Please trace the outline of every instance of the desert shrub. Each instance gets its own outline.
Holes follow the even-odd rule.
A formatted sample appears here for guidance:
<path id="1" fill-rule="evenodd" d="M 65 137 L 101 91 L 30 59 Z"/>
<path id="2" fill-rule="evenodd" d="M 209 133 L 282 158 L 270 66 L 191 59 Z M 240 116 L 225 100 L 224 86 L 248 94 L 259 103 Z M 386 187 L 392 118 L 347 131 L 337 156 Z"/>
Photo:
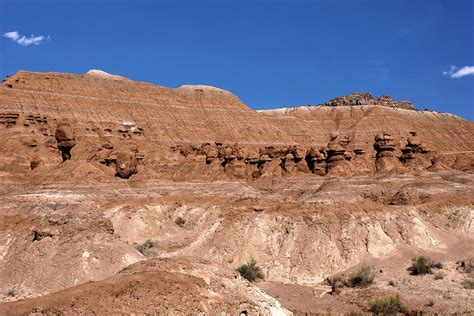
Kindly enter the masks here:
<path id="1" fill-rule="evenodd" d="M 436 273 L 435 272 L 434 278 L 435 280 L 439 280 L 444 279 L 445 275 L 444 273 L 440 272 Z"/>
<path id="2" fill-rule="evenodd" d="M 345 281 L 345 285 L 349 287 L 366 287 L 372 284 L 375 276 L 372 267 L 366 266 L 362 266 L 356 273 L 352 275 Z"/>
<path id="3" fill-rule="evenodd" d="M 433 299 L 429 299 L 425 305 L 426 306 L 430 307 L 434 306 L 435 303 Z"/>
<path id="4" fill-rule="evenodd" d="M 457 266 L 458 265 L 457 269 L 460 270 L 465 273 L 473 273 L 474 271 L 474 260 L 470 259 L 468 260 L 464 260 L 456 262 Z"/>
<path id="5" fill-rule="evenodd" d="M 158 242 L 155 240 L 147 239 L 144 243 L 136 245 L 135 248 L 141 253 L 145 256 L 153 256 L 156 254 L 158 246 Z"/>
<path id="6" fill-rule="evenodd" d="M 15 297 L 17 294 L 15 290 L 13 289 L 11 289 L 7 291 L 7 296 L 10 297 Z"/>
<path id="7" fill-rule="evenodd" d="M 443 268 L 443 264 L 438 262 L 431 262 L 430 265 L 431 268 L 434 269 L 441 269 Z"/>
<path id="8" fill-rule="evenodd" d="M 330 294 L 338 294 L 340 293 L 342 288 L 345 286 L 345 282 L 343 278 L 339 276 L 335 276 L 327 279 L 328 284 L 331 286 L 331 290 Z"/>
<path id="9" fill-rule="evenodd" d="M 177 225 L 181 227 L 183 227 L 186 222 L 181 216 L 180 216 L 176 218 L 175 223 Z"/>
<path id="10" fill-rule="evenodd" d="M 408 269 L 412 275 L 418 275 L 431 274 L 432 272 L 428 259 L 424 257 L 420 256 L 421 257 L 413 258 L 412 260 L 412 264 Z"/>
<path id="11" fill-rule="evenodd" d="M 369 310 L 373 313 L 379 315 L 395 315 L 398 313 L 403 312 L 404 308 L 400 300 L 400 296 L 398 294 L 394 296 L 387 296 L 380 298 L 372 299 L 368 301 L 369 306 Z"/>
<path id="12" fill-rule="evenodd" d="M 393 287 L 397 285 L 396 284 L 395 281 L 391 280 L 388 282 L 388 285 L 393 286 Z"/>
<path id="13" fill-rule="evenodd" d="M 433 262 L 427 258 L 422 256 L 418 257 L 416 257 L 412 259 L 412 265 L 407 269 L 410 273 L 412 275 L 421 275 L 430 274 L 432 273 L 432 269 L 440 269 L 443 267 L 441 263 L 435 262 Z"/>
<path id="14" fill-rule="evenodd" d="M 263 279 L 264 277 L 263 273 L 259 267 L 254 259 L 251 260 L 245 264 L 241 265 L 237 270 L 240 274 L 243 277 L 249 281 L 253 282 L 257 280 L 258 279 Z"/>
<path id="15" fill-rule="evenodd" d="M 469 280 L 464 280 L 462 283 L 463 287 L 466 289 L 474 289 L 474 279 L 467 279 Z"/>
<path id="16" fill-rule="evenodd" d="M 374 280 L 375 276 L 372 267 L 366 266 L 362 266 L 358 271 L 346 278 L 344 278 L 341 276 L 337 276 L 331 277 L 326 279 L 327 285 L 331 286 L 331 290 L 330 294 L 340 294 L 342 287 L 366 287 L 372 284 Z"/>
<path id="17" fill-rule="evenodd" d="M 31 314 L 39 315 L 43 315 L 54 316 L 64 315 L 64 313 L 58 310 L 53 307 L 35 307 L 31 310 Z"/>

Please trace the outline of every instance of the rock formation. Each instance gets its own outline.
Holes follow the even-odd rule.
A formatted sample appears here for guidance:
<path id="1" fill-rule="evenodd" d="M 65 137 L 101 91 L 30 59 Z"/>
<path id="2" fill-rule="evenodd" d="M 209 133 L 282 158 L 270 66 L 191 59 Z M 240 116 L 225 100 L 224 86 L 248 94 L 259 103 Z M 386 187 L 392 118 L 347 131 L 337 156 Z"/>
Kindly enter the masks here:
<path id="1" fill-rule="evenodd" d="M 424 169 L 429 168 L 435 161 L 439 162 L 441 160 L 432 155 L 428 155 L 430 151 L 425 143 L 421 139 L 418 135 L 416 131 L 410 131 L 409 134 L 411 134 L 407 137 L 406 146 L 403 148 L 401 148 L 402 156 L 401 154 L 400 160 L 404 165 L 406 167 L 418 168 Z M 427 161 L 431 159 L 434 161 Z M 439 168 L 440 166 L 436 167 Z"/>
<path id="2" fill-rule="evenodd" d="M 394 140 L 393 136 L 387 133 L 380 133 L 375 136 L 374 141 L 374 148 L 376 152 L 376 170 L 382 172 L 388 172 L 396 169 L 399 164 L 399 162 L 396 156 L 396 152 L 398 145 Z"/>
<path id="3" fill-rule="evenodd" d="M 74 132 L 71 126 L 68 122 L 60 122 L 57 126 L 55 136 L 59 150 L 61 151 L 63 161 L 71 159 L 71 150 L 76 144 Z"/>
<path id="4" fill-rule="evenodd" d="M 308 152 L 306 159 L 308 167 L 312 172 L 321 176 L 323 176 L 327 173 L 326 166 L 326 159 L 328 158 L 326 150 L 325 151 L 323 147 L 318 148 L 312 147 Z"/>
<path id="5" fill-rule="evenodd" d="M 345 172 L 346 167 L 348 163 L 353 157 L 353 153 L 347 150 L 347 147 L 351 141 L 350 137 L 346 135 L 340 135 L 337 133 L 333 133 L 327 146 L 326 152 L 327 154 L 327 160 L 326 158 L 328 172 L 332 172 L 333 173 L 337 172 L 341 174 Z"/>
<path id="6" fill-rule="evenodd" d="M 328 106 L 348 106 L 371 105 L 375 105 L 391 107 L 398 108 L 410 109 L 414 109 L 414 105 L 408 101 L 399 101 L 393 100 L 387 95 L 383 95 L 379 97 L 374 97 L 369 93 L 365 93 L 355 92 L 347 96 L 338 97 L 331 100 L 321 105 Z"/>
<path id="7" fill-rule="evenodd" d="M 137 173 L 137 160 L 135 155 L 136 154 L 128 151 L 122 151 L 117 154 L 117 155 L 115 163 L 116 167 L 116 174 L 120 177 L 126 179 L 127 179 L 132 175 L 136 173 Z"/>

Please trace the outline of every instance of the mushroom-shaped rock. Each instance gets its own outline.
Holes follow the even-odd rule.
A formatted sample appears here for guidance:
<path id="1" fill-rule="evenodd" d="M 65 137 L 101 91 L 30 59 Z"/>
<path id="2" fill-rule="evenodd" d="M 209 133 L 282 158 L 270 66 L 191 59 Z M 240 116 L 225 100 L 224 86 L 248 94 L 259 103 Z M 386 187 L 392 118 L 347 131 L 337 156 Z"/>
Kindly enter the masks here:
<path id="1" fill-rule="evenodd" d="M 127 151 L 122 151 L 117 154 L 116 163 L 116 175 L 122 178 L 127 179 L 132 175 L 136 173 L 137 173 L 137 160 L 135 154 L 131 152 Z"/>
<path id="2" fill-rule="evenodd" d="M 378 153 L 385 151 L 391 151 L 395 150 L 396 146 L 396 142 L 395 144 L 394 139 L 390 134 L 384 133 L 380 133 L 375 136 L 374 140 L 375 140 L 374 144 L 374 148 L 377 152 Z"/>
<path id="3" fill-rule="evenodd" d="M 234 150 L 234 154 L 237 159 L 241 160 L 245 158 L 246 156 L 244 149 L 240 148 L 241 147 L 236 147 Z"/>
<path id="4" fill-rule="evenodd" d="M 421 140 L 419 136 L 417 136 L 417 132 L 413 131 L 409 133 L 411 134 L 410 135 L 407 139 L 408 144 L 406 145 L 409 147 L 417 147 L 421 145 Z"/>
<path id="5" fill-rule="evenodd" d="M 260 152 L 261 156 L 267 156 L 270 158 L 277 158 L 281 156 L 281 149 L 277 147 L 273 146 L 267 146 L 265 147 L 260 149 Z"/>
<path id="6" fill-rule="evenodd" d="M 245 179 L 247 176 L 247 168 L 245 162 L 241 160 L 236 159 L 232 159 L 229 163 L 225 165 L 224 171 L 227 175 L 232 177 L 234 178 Z"/>
<path id="7" fill-rule="evenodd" d="M 206 148 L 205 153 L 206 157 L 206 161 L 207 163 L 211 163 L 214 160 L 219 156 L 219 149 L 214 146 L 210 146 Z"/>
<path id="8" fill-rule="evenodd" d="M 235 159 L 236 155 L 234 153 L 234 149 L 231 147 L 225 147 L 224 150 L 224 158 L 227 159 Z"/>
<path id="9" fill-rule="evenodd" d="M 397 150 L 397 145 L 393 138 L 391 134 L 385 133 L 379 133 L 374 138 L 374 148 L 377 153 L 375 162 L 376 170 L 380 172 L 389 172 L 397 169 L 400 162 L 398 158 L 400 150 Z"/>
<path id="10" fill-rule="evenodd" d="M 295 159 L 300 160 L 300 159 L 304 159 L 306 155 L 306 149 L 304 147 L 300 146 L 295 146 L 292 152 Z"/>
<path id="11" fill-rule="evenodd" d="M 74 132 L 70 124 L 66 122 L 60 122 L 57 126 L 55 134 L 56 142 L 57 140 L 58 147 L 62 154 L 63 161 L 67 160 L 71 158 L 71 150 L 76 144 Z"/>
<path id="12" fill-rule="evenodd" d="M 346 150 L 346 148 L 351 141 L 350 137 L 346 135 L 341 135 L 334 133 L 332 134 L 331 135 L 330 141 L 328 144 L 327 149 L 329 156 L 338 155 L 343 155 Z"/>
<path id="13" fill-rule="evenodd" d="M 267 154 L 264 154 L 260 156 L 259 159 L 260 162 L 267 162 L 272 161 L 272 157 L 271 159 Z"/>
<path id="14" fill-rule="evenodd" d="M 259 162 L 260 155 L 258 151 L 258 150 L 253 149 L 249 149 L 245 154 L 246 158 L 245 159 L 246 162 L 253 164 L 255 164 Z"/>
<path id="15" fill-rule="evenodd" d="M 345 153 L 344 151 L 343 157 L 344 159 L 349 160 L 353 159 L 354 156 L 353 153 L 352 153 L 348 151 L 346 151 Z"/>

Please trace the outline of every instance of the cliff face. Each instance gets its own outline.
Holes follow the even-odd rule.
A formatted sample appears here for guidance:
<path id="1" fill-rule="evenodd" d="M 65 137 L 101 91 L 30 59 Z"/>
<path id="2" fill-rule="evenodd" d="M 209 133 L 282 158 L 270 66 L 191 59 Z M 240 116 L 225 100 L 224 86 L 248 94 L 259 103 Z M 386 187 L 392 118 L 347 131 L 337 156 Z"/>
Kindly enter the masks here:
<path id="1" fill-rule="evenodd" d="M 350 175 L 383 172 L 403 172 L 414 170 L 455 168 L 464 170 L 472 168 L 474 124 L 450 114 L 411 110 L 387 97 L 374 98 L 368 94 L 355 94 L 330 101 L 331 106 L 300 107 L 256 112 L 249 108 L 230 92 L 209 86 L 184 86 L 174 89 L 134 81 L 94 70 L 82 75 L 55 73 L 36 73 L 21 71 L 4 81 L 0 87 L 0 121 L 6 141 L 0 144 L 2 152 L 0 171 L 29 176 L 33 169 L 39 177 L 43 167 L 52 168 L 63 158 L 81 162 L 98 171 L 95 176 L 113 177 L 113 168 L 125 179 L 133 175 L 174 179 L 237 178 L 249 180 L 266 179 L 301 173 Z M 375 137 L 382 132 L 393 137 L 393 159 L 385 159 L 383 164 L 376 162 Z M 411 133 L 416 133 L 417 141 L 423 143 L 423 149 L 404 156 Z M 68 126 L 75 139 L 61 140 L 53 138 L 61 124 Z"/>
<path id="2" fill-rule="evenodd" d="M 410 135 L 410 132 L 415 131 L 431 150 L 441 152 L 461 152 L 474 150 L 474 142 L 472 138 L 474 127 L 473 123 L 448 113 L 442 113 L 431 111 L 420 111 L 407 109 L 386 107 L 378 105 L 363 105 L 359 106 L 307 106 L 283 109 L 260 111 L 296 141 L 305 145 L 312 144 L 324 146 L 332 133 L 336 132 L 343 134 L 351 135 L 355 145 L 369 149 L 373 144 L 375 135 L 384 132 L 391 134 L 399 141 L 406 141 Z"/>
<path id="3" fill-rule="evenodd" d="M 37 73 L 21 71 L 1 83 L 0 103 L 2 112 L 21 114 L 17 120 L 22 123 L 29 114 L 45 116 L 49 127 L 54 127 L 54 120 L 70 119 L 76 125 L 78 132 L 87 135 L 86 131 L 98 128 L 117 137 L 122 136 L 120 129 L 129 124 L 134 124 L 137 129 L 136 135 L 141 131 L 150 140 L 158 142 L 198 142 L 219 141 L 236 142 L 240 141 L 260 143 L 271 142 L 276 139 L 283 143 L 291 141 L 286 135 L 270 124 L 259 114 L 249 108 L 230 92 L 207 86 L 185 86 L 174 89 L 102 75 L 92 72 L 82 75 L 74 75 L 59 73 Z"/>

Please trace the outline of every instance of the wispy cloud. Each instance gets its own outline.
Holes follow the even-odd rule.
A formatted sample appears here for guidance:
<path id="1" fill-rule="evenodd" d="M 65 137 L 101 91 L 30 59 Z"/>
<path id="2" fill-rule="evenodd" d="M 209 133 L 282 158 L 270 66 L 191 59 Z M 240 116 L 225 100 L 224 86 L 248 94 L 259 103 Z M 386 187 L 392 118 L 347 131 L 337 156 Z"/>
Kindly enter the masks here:
<path id="1" fill-rule="evenodd" d="M 22 46 L 37 45 L 38 45 L 42 44 L 45 40 L 49 39 L 49 35 L 48 37 L 42 35 L 38 36 L 32 35 L 28 37 L 20 35 L 17 31 L 13 31 L 11 32 L 7 32 L 3 34 L 3 37 L 10 39 L 14 41 L 18 44 Z"/>
<path id="2" fill-rule="evenodd" d="M 474 66 L 466 66 L 459 68 L 454 65 L 451 65 L 448 71 L 444 71 L 443 74 L 452 78 L 459 78 L 470 75 L 474 75 Z"/>

